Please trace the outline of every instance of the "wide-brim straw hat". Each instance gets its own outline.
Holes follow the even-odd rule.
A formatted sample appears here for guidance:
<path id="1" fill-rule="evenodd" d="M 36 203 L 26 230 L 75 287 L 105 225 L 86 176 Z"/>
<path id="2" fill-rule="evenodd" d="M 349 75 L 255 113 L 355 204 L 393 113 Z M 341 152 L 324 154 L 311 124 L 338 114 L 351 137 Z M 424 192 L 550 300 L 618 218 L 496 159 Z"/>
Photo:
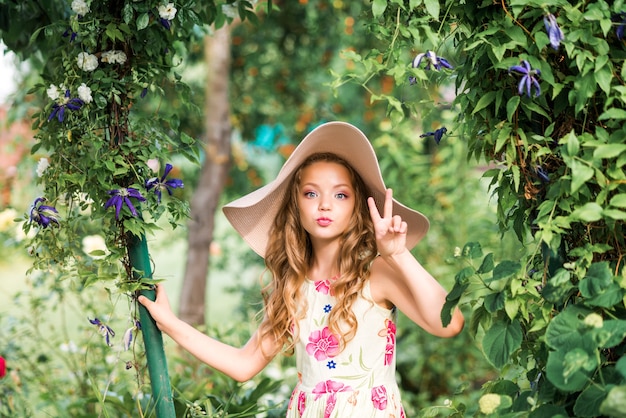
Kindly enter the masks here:
<path id="1" fill-rule="evenodd" d="M 362 178 L 375 201 L 382 217 L 386 190 L 377 158 L 371 143 L 363 132 L 349 123 L 336 121 L 322 124 L 309 133 L 295 149 L 283 166 L 274 180 L 262 187 L 224 206 L 223 211 L 231 224 L 256 253 L 264 258 L 271 228 L 284 198 L 289 181 L 296 170 L 310 155 L 318 153 L 333 153 L 345 160 Z M 406 248 L 411 249 L 422 239 L 429 229 L 429 221 L 424 215 L 403 205 L 393 198 L 393 215 L 399 215 L 408 225 Z"/>

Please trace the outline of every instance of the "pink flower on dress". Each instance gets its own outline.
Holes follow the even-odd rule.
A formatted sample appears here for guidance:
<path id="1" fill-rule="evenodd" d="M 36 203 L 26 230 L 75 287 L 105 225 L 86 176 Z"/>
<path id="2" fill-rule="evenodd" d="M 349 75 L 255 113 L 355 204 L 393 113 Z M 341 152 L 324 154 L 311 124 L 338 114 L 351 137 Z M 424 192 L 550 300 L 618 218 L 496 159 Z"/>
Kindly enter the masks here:
<path id="1" fill-rule="evenodd" d="M 299 415 L 302 416 L 304 413 L 306 406 L 306 393 L 304 392 L 300 392 L 298 399 L 298 403 L 297 407 Z"/>
<path id="2" fill-rule="evenodd" d="M 372 388 L 371 393 L 371 398 L 375 408 L 381 410 L 385 410 L 387 406 L 387 400 L 388 402 L 387 394 L 385 386 L 382 385 Z"/>
<path id="3" fill-rule="evenodd" d="M 318 400 L 323 394 L 329 395 L 326 402 L 324 413 L 324 418 L 328 418 L 332 413 L 335 407 L 336 403 L 336 394 L 340 392 L 352 391 L 352 387 L 347 386 L 340 382 L 329 380 L 322 382 L 318 383 L 313 390 L 313 393 L 316 395 L 315 400 Z"/>
<path id="4" fill-rule="evenodd" d="M 387 340 L 385 351 L 384 365 L 390 365 L 393 359 L 394 352 L 395 348 L 396 338 L 396 326 L 394 322 L 388 319 L 385 321 L 387 325 L 386 334 L 386 342 Z"/>
<path id="5" fill-rule="evenodd" d="M 321 331 L 317 330 L 312 332 L 309 337 L 309 343 L 306 347 L 307 354 L 314 356 L 316 360 L 321 361 L 336 356 L 339 352 L 339 341 L 337 337 L 333 335 L 328 327 L 324 327 Z"/>
<path id="6" fill-rule="evenodd" d="M 327 279 L 325 280 L 315 281 L 314 283 L 316 291 L 318 292 L 326 295 L 330 294 L 332 296 L 334 292 L 332 290 L 331 285 L 331 281 Z"/>

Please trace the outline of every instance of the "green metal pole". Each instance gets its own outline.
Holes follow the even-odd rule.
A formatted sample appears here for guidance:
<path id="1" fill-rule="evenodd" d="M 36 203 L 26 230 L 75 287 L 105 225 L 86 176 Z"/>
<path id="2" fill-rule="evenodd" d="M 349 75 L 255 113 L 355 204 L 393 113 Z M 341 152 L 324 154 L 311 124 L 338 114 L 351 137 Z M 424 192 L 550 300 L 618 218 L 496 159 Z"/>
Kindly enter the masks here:
<path id="1" fill-rule="evenodd" d="M 146 308 L 140 304 L 139 309 L 140 319 L 147 359 L 148 370 L 151 382 L 152 396 L 155 401 L 156 414 L 158 418 L 175 418 L 175 411 L 163 343 L 162 335 Z M 152 278 L 152 273 L 147 243 L 144 234 L 140 237 L 130 234 L 128 249 L 130 264 L 144 278 Z M 141 290 L 141 294 L 154 301 L 156 297 L 155 290 Z"/>

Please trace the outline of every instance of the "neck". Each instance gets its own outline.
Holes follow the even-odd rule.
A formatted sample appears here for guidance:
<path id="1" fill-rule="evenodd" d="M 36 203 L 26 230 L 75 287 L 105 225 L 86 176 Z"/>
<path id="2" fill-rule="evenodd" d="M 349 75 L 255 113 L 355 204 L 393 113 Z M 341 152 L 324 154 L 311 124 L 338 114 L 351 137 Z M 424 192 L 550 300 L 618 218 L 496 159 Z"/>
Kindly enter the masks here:
<path id="1" fill-rule="evenodd" d="M 324 280 L 339 276 L 339 273 L 337 264 L 338 245 L 318 245 L 313 247 L 313 257 L 311 265 L 307 274 L 310 280 Z"/>

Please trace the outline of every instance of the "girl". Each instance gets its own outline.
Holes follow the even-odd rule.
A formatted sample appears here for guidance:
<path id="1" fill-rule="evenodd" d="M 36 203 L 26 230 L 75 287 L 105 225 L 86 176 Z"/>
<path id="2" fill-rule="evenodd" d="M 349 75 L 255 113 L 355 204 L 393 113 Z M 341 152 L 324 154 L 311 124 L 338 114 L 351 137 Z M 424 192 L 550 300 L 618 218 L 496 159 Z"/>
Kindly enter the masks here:
<path id="1" fill-rule="evenodd" d="M 282 167 L 276 179 L 267 185 L 225 206 L 224 211 L 229 221 L 253 249 L 264 259 L 272 280 L 264 290 L 264 318 L 259 328 L 243 348 L 235 348 L 213 339 L 180 320 L 173 314 L 162 286 L 158 286 L 154 303 L 141 295 L 139 300 L 149 311 L 160 329 L 201 361 L 239 381 L 245 381 L 256 375 L 280 352 L 295 352 L 299 381 L 289 401 L 287 417 L 327 418 L 332 417 L 405 417 L 395 376 L 395 310 L 399 309 L 418 325 L 433 335 L 449 338 L 459 333 L 464 325 L 463 315 L 456 309 L 449 325 L 443 328 L 440 315 L 447 293 L 410 253 L 410 249 L 426 234 L 429 225 L 426 217 L 393 199 L 391 189 L 385 188 L 375 153 L 366 136 L 354 126 L 341 122 L 331 122 L 320 126 L 307 135 Z"/>

